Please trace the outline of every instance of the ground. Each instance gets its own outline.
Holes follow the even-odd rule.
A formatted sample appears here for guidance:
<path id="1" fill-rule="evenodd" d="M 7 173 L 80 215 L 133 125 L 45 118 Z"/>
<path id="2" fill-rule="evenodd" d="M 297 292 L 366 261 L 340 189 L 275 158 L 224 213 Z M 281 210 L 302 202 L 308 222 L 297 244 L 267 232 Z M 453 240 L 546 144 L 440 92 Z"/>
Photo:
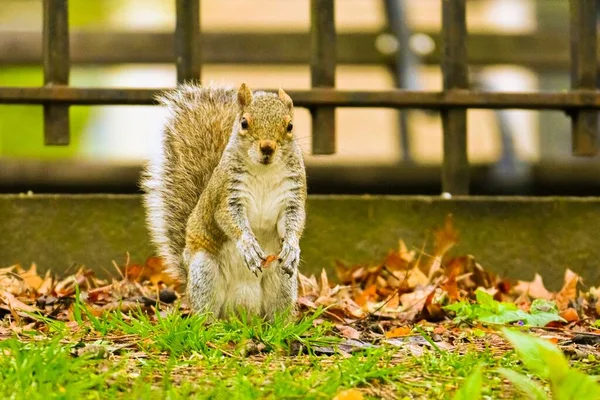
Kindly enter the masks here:
<path id="1" fill-rule="evenodd" d="M 290 321 L 280 318 L 270 324 L 251 317 L 208 323 L 204 315 L 191 315 L 177 289 L 177 283 L 163 273 L 160 260 L 151 256 L 142 265 L 127 260 L 116 268 L 113 280 L 100 280 L 85 266 L 57 278 L 50 273 L 40 276 L 35 265 L 25 269 L 16 264 L 0 271 L 0 394 L 4 398 L 170 398 L 253 399 L 257 398 L 344 399 L 531 398 L 600 399 L 600 385 L 595 381 L 600 372 L 600 333 L 597 329 L 598 289 L 583 286 L 578 276 L 566 269 L 564 287 L 556 293 L 546 290 L 540 275 L 531 282 L 512 282 L 483 270 L 471 256 L 446 256 L 457 239 L 450 220 L 437 232 L 434 249 L 430 253 L 409 252 L 402 242 L 381 261 L 366 265 L 336 265 L 337 284 L 324 272 L 318 277 L 301 275 L 297 315 Z"/>

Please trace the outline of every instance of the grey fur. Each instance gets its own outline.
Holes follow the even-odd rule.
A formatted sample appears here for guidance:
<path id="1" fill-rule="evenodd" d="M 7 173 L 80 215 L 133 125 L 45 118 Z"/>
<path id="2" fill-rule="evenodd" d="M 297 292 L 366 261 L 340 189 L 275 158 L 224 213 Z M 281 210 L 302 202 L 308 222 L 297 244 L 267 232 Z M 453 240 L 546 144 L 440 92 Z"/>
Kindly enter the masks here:
<path id="1" fill-rule="evenodd" d="M 160 158 L 149 163 L 144 170 L 141 183 L 147 220 L 152 239 L 169 272 L 185 284 L 190 303 L 195 310 L 206 309 L 223 316 L 229 312 L 222 303 L 221 294 L 216 293 L 213 281 L 221 265 L 218 250 L 228 243 L 234 243 L 246 262 L 238 268 L 247 268 L 257 276 L 261 273 L 265 296 L 259 312 L 267 316 L 293 306 L 297 293 L 297 270 L 300 256 L 299 241 L 304 228 L 306 192 L 306 180 L 304 164 L 300 147 L 286 128 L 289 121 L 293 120 L 293 102 L 281 88 L 279 93 L 253 92 L 244 84 L 237 90 L 230 86 L 209 85 L 204 87 L 187 84 L 161 94 L 159 101 L 170 110 L 170 116 L 165 127 Z M 252 181 L 254 160 L 259 158 L 258 143 L 265 140 L 276 143 L 277 150 L 271 161 L 283 172 L 276 178 L 286 185 L 285 208 L 277 228 L 281 235 L 281 245 L 278 264 L 279 276 L 273 272 L 263 273 L 260 265 L 267 255 L 253 231 L 244 205 L 248 198 L 249 185 Z M 241 129 L 241 121 L 246 115 L 250 121 L 248 130 Z"/>

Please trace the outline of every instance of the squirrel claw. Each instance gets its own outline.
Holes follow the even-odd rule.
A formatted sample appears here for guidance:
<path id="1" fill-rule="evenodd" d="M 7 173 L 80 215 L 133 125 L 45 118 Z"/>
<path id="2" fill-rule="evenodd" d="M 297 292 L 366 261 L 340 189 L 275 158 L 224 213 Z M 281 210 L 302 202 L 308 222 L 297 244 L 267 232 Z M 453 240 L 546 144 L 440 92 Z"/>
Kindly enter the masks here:
<path id="1" fill-rule="evenodd" d="M 238 248 L 247 267 L 251 273 L 258 277 L 258 272 L 262 272 L 262 262 L 266 257 L 263 252 L 256 240 L 248 236 L 244 236 L 238 243 Z"/>
<path id="2" fill-rule="evenodd" d="M 300 258 L 300 250 L 298 246 L 287 243 L 284 243 L 282 249 L 278 258 L 279 264 L 282 268 L 282 272 L 292 278 L 295 271 L 298 267 Z"/>
<path id="3" fill-rule="evenodd" d="M 286 275 L 290 278 L 292 278 L 294 270 L 291 266 L 282 266 L 282 270 L 285 275 Z"/>

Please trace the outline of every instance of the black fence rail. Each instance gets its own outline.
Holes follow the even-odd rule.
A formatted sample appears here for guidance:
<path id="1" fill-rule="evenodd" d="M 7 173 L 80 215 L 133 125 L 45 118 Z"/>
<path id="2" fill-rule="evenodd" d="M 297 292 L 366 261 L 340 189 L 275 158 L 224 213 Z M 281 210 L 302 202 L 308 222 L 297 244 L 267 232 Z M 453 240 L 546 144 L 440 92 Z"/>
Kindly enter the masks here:
<path id="1" fill-rule="evenodd" d="M 347 91 L 335 89 L 335 70 L 339 52 L 352 53 L 352 45 L 347 36 L 336 34 L 334 20 L 334 0 L 311 0 L 311 23 L 309 57 L 311 77 L 311 90 L 289 91 L 296 105 L 310 109 L 313 123 L 313 154 L 332 154 L 336 152 L 335 107 L 381 107 L 401 109 L 411 108 L 440 110 L 442 116 L 444 149 L 444 159 L 442 167 L 442 191 L 457 195 L 468 194 L 469 182 L 469 161 L 467 155 L 466 124 L 466 109 L 507 109 L 564 110 L 572 120 L 572 153 L 577 156 L 591 156 L 597 154 L 598 114 L 600 107 L 600 92 L 596 90 L 598 73 L 597 58 L 598 47 L 596 18 L 598 5 L 596 0 L 570 0 L 570 52 L 571 90 L 564 92 L 483 92 L 470 89 L 468 70 L 467 42 L 469 37 L 466 27 L 466 0 L 442 0 L 442 27 L 439 38 L 442 48 L 439 55 L 443 76 L 443 90 L 439 92 L 402 90 L 370 91 Z M 44 0 L 43 59 L 44 87 L 0 87 L 0 104 L 39 104 L 44 106 L 44 121 L 45 143 L 49 145 L 69 145 L 69 120 L 68 109 L 70 105 L 154 105 L 157 89 L 99 88 L 75 88 L 69 86 L 70 57 L 69 53 L 68 0 Z M 202 55 L 199 0 L 174 0 L 176 4 L 176 29 L 172 37 L 178 83 L 192 80 L 201 82 Z M 161 35 L 163 52 L 146 56 L 152 62 L 164 61 L 166 35 Z M 84 51 L 78 61 L 93 62 L 94 58 Z M 128 59 L 129 55 L 117 52 L 117 58 Z M 337 43 L 340 37 L 345 38 L 341 50 Z M 4 54 L 0 56 L 0 62 L 12 56 Z M 31 53 L 28 62 L 35 62 L 35 55 Z M 99 55 L 107 62 L 112 55 Z M 143 59 L 145 53 L 138 49 L 138 55 Z M 134 33 L 117 35 L 136 37 Z"/>

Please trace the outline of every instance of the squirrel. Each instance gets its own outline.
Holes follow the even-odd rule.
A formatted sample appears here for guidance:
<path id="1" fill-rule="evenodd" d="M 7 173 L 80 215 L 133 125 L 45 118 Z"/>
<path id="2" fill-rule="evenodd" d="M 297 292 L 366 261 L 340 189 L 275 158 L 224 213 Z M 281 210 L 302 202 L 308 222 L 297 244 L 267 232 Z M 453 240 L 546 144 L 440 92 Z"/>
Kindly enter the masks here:
<path id="1" fill-rule="evenodd" d="M 174 89 L 163 91 L 155 98 L 170 111 L 162 135 L 158 157 L 149 161 L 144 168 L 140 182 L 144 207 L 151 238 L 169 273 L 182 283 L 192 312 L 209 313 L 212 318 L 226 318 L 240 311 L 270 319 L 279 313 L 293 312 L 296 306 L 300 255 L 299 242 L 305 226 L 305 205 L 307 196 L 305 167 L 301 148 L 294 136 L 293 123 L 294 105 L 289 95 L 280 87 L 277 93 L 250 90 L 245 82 L 237 89 L 227 85 L 183 83 Z"/>

